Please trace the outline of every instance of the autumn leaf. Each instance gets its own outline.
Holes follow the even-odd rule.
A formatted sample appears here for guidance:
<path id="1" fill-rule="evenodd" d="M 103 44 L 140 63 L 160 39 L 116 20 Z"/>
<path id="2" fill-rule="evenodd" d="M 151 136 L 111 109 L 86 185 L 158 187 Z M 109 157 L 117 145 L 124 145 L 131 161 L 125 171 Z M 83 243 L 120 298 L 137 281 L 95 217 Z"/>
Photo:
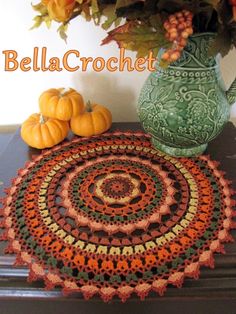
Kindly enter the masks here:
<path id="1" fill-rule="evenodd" d="M 132 21 L 125 23 L 124 25 L 120 26 L 109 32 L 108 31 L 108 35 L 104 40 L 103 38 L 102 45 L 103 45 L 107 44 L 114 40 L 116 40 L 115 37 L 116 36 L 119 34 L 127 34 L 133 27 L 136 23 Z"/>
<path id="2" fill-rule="evenodd" d="M 232 19 L 232 12 L 230 6 L 226 3 L 221 1 L 218 7 L 219 21 L 218 32 L 215 40 L 212 44 L 209 50 L 209 55 L 215 55 L 219 53 L 223 56 L 222 57 L 226 56 L 231 49 L 232 49 L 234 45 L 236 48 L 236 23 Z"/>
<path id="3" fill-rule="evenodd" d="M 47 13 L 47 7 L 40 2 L 40 3 L 33 5 L 32 3 L 31 5 L 33 9 L 34 10 L 38 12 L 42 15 L 48 14 Z"/>
<path id="4" fill-rule="evenodd" d="M 211 45 L 208 52 L 209 56 L 215 56 L 219 53 L 220 53 L 222 57 L 226 56 L 231 48 L 232 42 L 231 44 L 231 39 L 229 34 L 225 29 L 223 32 L 218 34 L 214 41 Z"/>
<path id="5" fill-rule="evenodd" d="M 122 19 L 117 17 L 116 12 L 116 10 L 115 5 L 108 5 L 102 12 L 102 13 L 106 18 L 105 22 L 102 24 L 102 28 L 105 30 L 107 30 L 114 24 L 116 28 L 117 27 L 119 26 L 122 20 Z"/>
<path id="6" fill-rule="evenodd" d="M 217 9 L 218 6 L 221 0 L 205 0 L 206 2 L 207 3 L 213 6 L 213 8 Z"/>
<path id="7" fill-rule="evenodd" d="M 102 41 L 102 45 L 110 43 L 111 41 L 115 41 L 118 45 L 119 48 L 124 48 L 133 51 L 137 51 L 137 57 L 144 57 L 148 55 L 151 49 L 156 56 L 160 48 L 166 47 L 165 48 L 169 47 L 169 43 L 167 43 L 163 33 L 161 29 L 159 31 L 151 25 L 144 23 L 136 21 L 129 21 L 123 25 L 109 32 L 107 37 Z"/>
<path id="8" fill-rule="evenodd" d="M 122 8 L 123 7 L 127 7 L 139 2 L 145 2 L 145 0 L 117 0 L 116 3 L 116 9 Z"/>
<path id="9" fill-rule="evenodd" d="M 87 3 L 82 3 L 82 5 L 78 8 L 81 10 L 81 14 L 86 20 L 87 21 L 91 21 L 92 15 L 91 17 L 90 9 L 90 5 Z"/>
<path id="10" fill-rule="evenodd" d="M 35 16 L 33 20 L 34 22 L 33 26 L 29 29 L 32 30 L 36 28 L 40 27 L 41 23 L 42 25 L 43 20 L 42 16 L 38 15 L 39 16 Z"/>
<path id="11" fill-rule="evenodd" d="M 43 16 L 43 20 L 47 27 L 49 29 L 51 26 L 52 21 L 50 17 L 48 15 L 44 17 Z"/>
<path id="12" fill-rule="evenodd" d="M 67 32 L 68 27 L 68 23 L 64 24 L 61 24 L 57 30 L 61 38 L 66 42 L 67 42 L 67 37 L 68 37 L 66 32 Z"/>
<path id="13" fill-rule="evenodd" d="M 100 18 L 101 16 L 100 11 L 97 0 L 91 0 L 91 8 L 93 19 L 94 17 L 95 24 L 99 24 Z"/>
<path id="14" fill-rule="evenodd" d="M 148 54 L 151 49 L 155 55 L 163 48 L 168 49 L 171 44 L 165 37 L 163 22 L 169 15 L 185 9 L 193 12 L 193 25 L 194 33 L 214 32 L 217 35 L 210 49 L 209 53 L 214 55 L 220 52 L 222 55 L 226 55 L 233 45 L 236 46 L 236 24 L 233 19 L 232 8 L 227 0 L 196 0 L 192 1 L 188 0 L 76 0 L 76 4 L 69 20 L 59 26 L 58 31 L 59 34 L 65 41 L 67 37 L 66 33 L 69 21 L 82 15 L 88 21 L 93 20 L 97 25 L 101 25 L 103 29 L 107 30 L 115 28 L 108 33 L 107 37 L 103 40 L 102 44 L 106 44 L 114 41 L 121 47 L 129 50 L 136 51 L 138 56 L 144 56 Z M 40 2 L 32 6 L 33 10 L 37 12 L 32 29 L 39 27 L 44 22 L 49 29 L 52 22 L 48 15 L 47 6 Z"/>

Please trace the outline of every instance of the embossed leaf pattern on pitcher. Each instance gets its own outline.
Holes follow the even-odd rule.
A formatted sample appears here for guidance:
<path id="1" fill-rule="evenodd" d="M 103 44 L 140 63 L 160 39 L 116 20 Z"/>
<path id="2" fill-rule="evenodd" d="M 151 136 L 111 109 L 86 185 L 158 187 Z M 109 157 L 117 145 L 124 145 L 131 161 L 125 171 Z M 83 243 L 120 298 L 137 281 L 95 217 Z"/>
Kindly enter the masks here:
<path id="1" fill-rule="evenodd" d="M 165 70 L 159 67 L 155 73 L 151 73 L 140 94 L 138 112 L 141 121 L 145 130 L 149 133 L 158 141 L 162 144 L 171 147 L 185 150 L 189 148 L 192 149 L 208 142 L 218 135 L 229 118 L 229 105 L 227 101 L 223 83 L 221 78 L 220 71 L 217 59 L 207 55 L 209 44 L 212 38 L 211 34 L 196 35 L 191 38 L 180 60 Z"/>

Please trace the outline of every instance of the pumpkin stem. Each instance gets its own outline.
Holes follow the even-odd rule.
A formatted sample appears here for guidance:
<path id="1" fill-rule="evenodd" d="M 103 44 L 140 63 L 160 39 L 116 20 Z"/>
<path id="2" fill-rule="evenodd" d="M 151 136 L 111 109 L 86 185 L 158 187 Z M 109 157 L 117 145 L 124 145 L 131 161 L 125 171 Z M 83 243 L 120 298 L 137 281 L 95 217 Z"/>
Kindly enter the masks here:
<path id="1" fill-rule="evenodd" d="M 39 119 L 40 124 L 44 124 L 46 122 L 44 117 L 41 113 L 40 115 L 40 121 Z"/>
<path id="2" fill-rule="evenodd" d="M 67 87 L 68 88 L 62 88 L 60 92 L 60 97 L 62 97 L 68 92 L 70 92 L 71 88 Z"/>
<path id="3" fill-rule="evenodd" d="M 92 112 L 93 110 L 92 109 L 92 105 L 90 101 L 88 101 L 86 107 L 87 112 Z"/>

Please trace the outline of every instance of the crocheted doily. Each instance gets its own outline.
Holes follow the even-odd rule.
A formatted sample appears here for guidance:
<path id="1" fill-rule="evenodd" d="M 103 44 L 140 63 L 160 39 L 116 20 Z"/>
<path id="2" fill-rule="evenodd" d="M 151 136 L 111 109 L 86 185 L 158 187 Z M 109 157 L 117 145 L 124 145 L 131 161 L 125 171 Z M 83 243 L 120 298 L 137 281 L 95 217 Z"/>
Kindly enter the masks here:
<path id="1" fill-rule="evenodd" d="M 81 292 L 86 299 L 99 294 L 104 301 L 110 301 L 116 294 L 123 302 L 135 292 L 142 300 L 152 290 L 163 295 L 169 283 L 180 288 L 185 277 L 198 278 L 200 265 L 214 267 L 213 252 L 225 252 L 222 243 L 233 240 L 228 231 L 234 227 L 233 219 L 235 203 L 229 181 L 224 178 L 224 174 L 217 168 L 217 164 L 207 156 L 189 159 L 183 158 L 176 159 L 153 149 L 148 135 L 141 132 L 115 132 L 87 139 L 78 138 L 46 151 L 26 164 L 18 173 L 2 202 L 2 226 L 6 229 L 2 236 L 2 240 L 8 240 L 7 252 L 16 254 L 16 265 L 26 265 L 29 269 L 29 281 L 43 279 L 48 290 L 60 285 L 64 293 Z"/>

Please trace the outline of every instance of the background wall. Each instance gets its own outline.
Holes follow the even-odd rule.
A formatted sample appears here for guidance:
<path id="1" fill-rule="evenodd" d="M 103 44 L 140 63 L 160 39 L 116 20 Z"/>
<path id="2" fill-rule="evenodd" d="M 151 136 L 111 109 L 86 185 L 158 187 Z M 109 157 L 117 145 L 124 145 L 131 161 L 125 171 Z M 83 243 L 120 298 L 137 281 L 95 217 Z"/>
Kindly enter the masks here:
<path id="1" fill-rule="evenodd" d="M 1 90 L 0 117 L 0 125 L 17 124 L 22 122 L 32 113 L 38 111 L 38 97 L 43 90 L 53 87 L 73 87 L 79 90 L 84 96 L 86 100 L 96 101 L 109 107 L 113 113 L 114 121 L 137 121 L 136 109 L 136 105 L 139 92 L 149 72 L 138 73 L 138 72 L 104 72 L 96 73 L 90 69 L 88 72 L 77 72 L 71 73 L 66 71 L 58 72 L 21 72 L 20 70 L 13 72 L 7 72 L 3 71 L 5 58 L 2 53 L 3 50 L 16 50 L 19 55 L 19 59 L 27 56 L 32 58 L 34 47 L 47 47 L 48 53 L 48 58 L 56 56 L 61 58 L 65 52 L 71 49 L 75 49 L 80 51 L 81 56 L 87 57 L 90 56 L 94 58 L 101 56 L 106 59 L 119 54 L 116 44 L 112 44 L 101 47 L 100 42 L 106 35 L 105 31 L 93 25 L 93 23 L 87 23 L 81 18 L 72 22 L 69 28 L 67 45 L 56 33 L 57 24 L 48 31 L 45 26 L 29 32 L 34 14 L 31 7 L 31 1 L 21 0 L 12 0 L 3 2 L 0 12 L 0 27 L 1 31 L 0 48 L 0 68 Z M 223 77 L 228 86 L 234 78 L 236 73 L 236 53 L 232 52 L 222 62 Z M 232 111 L 232 115 L 236 116 L 236 105 Z M 125 55 L 135 57 L 135 55 L 127 52 Z"/>

